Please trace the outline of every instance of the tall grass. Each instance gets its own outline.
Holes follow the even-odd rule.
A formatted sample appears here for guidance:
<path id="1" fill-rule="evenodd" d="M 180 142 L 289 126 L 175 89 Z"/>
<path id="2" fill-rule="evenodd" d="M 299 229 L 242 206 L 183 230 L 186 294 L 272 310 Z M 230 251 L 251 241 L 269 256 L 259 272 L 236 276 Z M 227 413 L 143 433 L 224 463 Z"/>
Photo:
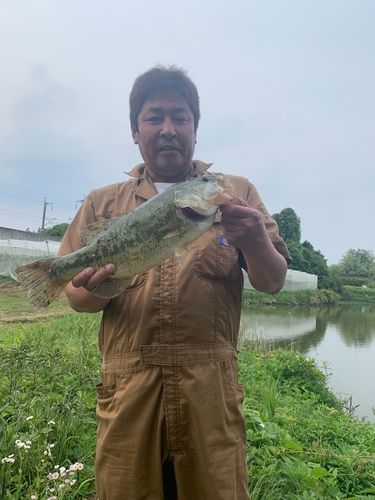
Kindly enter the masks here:
<path id="1" fill-rule="evenodd" d="M 275 351 L 269 350 L 265 344 L 256 343 L 257 351 L 253 350 L 250 342 L 240 352 L 240 378 L 245 385 L 246 396 L 243 405 L 247 426 L 249 477 L 249 486 L 252 500 L 285 499 L 343 499 L 350 500 L 375 498 L 375 424 L 353 419 L 343 409 L 343 404 L 326 387 L 326 376 L 317 368 L 313 359 L 307 359 L 301 354 L 281 349 Z"/>
<path id="2" fill-rule="evenodd" d="M 52 498 L 88 498 L 93 491 L 93 462 L 96 428 L 94 387 L 99 377 L 100 361 L 96 346 L 96 334 L 98 327 L 98 317 L 87 315 L 72 315 L 48 323 L 26 324 L 12 324 L 0 328 L 0 338 L 6 346 L 0 349 L 0 498 L 17 500 L 35 497 L 39 499 Z M 73 471 L 69 469 L 76 464 L 82 464 Z M 72 484 L 75 478 L 79 473 L 79 481 Z M 19 446 L 20 442 L 26 446 Z"/>

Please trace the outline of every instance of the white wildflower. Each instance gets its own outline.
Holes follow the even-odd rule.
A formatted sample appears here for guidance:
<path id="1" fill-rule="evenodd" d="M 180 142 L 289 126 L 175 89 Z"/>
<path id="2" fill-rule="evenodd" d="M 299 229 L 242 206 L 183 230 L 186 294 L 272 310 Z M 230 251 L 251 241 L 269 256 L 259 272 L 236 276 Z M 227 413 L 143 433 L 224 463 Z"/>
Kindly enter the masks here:
<path id="1" fill-rule="evenodd" d="M 47 425 L 56 425 L 54 421 L 52 420 L 50 420 Z"/>
<path id="2" fill-rule="evenodd" d="M 33 419 L 35 417 L 32 416 L 30 416 L 26 418 L 26 421 L 29 421 Z"/>

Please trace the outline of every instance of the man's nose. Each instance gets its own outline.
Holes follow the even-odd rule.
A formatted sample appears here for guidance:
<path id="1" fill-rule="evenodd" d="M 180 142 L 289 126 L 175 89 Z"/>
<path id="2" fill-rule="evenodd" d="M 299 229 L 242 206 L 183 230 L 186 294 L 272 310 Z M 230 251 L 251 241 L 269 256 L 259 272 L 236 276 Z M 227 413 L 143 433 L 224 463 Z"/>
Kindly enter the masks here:
<path id="1" fill-rule="evenodd" d="M 170 117 L 166 117 L 163 121 L 161 131 L 161 135 L 168 139 L 173 137 L 176 136 L 176 131 L 175 126 L 172 119 Z"/>

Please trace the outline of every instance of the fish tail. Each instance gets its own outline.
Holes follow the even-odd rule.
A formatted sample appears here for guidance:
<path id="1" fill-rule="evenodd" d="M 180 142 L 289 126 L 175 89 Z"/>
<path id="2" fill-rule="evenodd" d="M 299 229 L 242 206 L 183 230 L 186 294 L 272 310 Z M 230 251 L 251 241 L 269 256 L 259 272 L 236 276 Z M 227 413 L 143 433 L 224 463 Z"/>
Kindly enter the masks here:
<path id="1" fill-rule="evenodd" d="M 65 287 L 66 283 L 57 282 L 51 271 L 54 261 L 55 263 L 56 258 L 49 258 L 47 259 L 42 259 L 16 268 L 15 272 L 22 286 L 28 290 L 28 301 L 35 311 L 38 311 L 47 307 L 52 301 L 58 297 Z"/>

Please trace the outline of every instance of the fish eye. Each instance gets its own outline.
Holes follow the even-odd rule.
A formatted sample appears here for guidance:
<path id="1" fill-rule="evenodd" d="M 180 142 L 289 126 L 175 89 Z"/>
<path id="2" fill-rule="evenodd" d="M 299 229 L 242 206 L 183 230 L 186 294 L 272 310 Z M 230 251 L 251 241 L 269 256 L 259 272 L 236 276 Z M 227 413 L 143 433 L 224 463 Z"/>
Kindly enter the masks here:
<path id="1" fill-rule="evenodd" d="M 202 179 L 203 182 L 209 182 L 209 178 L 207 176 L 203 176 Z"/>

